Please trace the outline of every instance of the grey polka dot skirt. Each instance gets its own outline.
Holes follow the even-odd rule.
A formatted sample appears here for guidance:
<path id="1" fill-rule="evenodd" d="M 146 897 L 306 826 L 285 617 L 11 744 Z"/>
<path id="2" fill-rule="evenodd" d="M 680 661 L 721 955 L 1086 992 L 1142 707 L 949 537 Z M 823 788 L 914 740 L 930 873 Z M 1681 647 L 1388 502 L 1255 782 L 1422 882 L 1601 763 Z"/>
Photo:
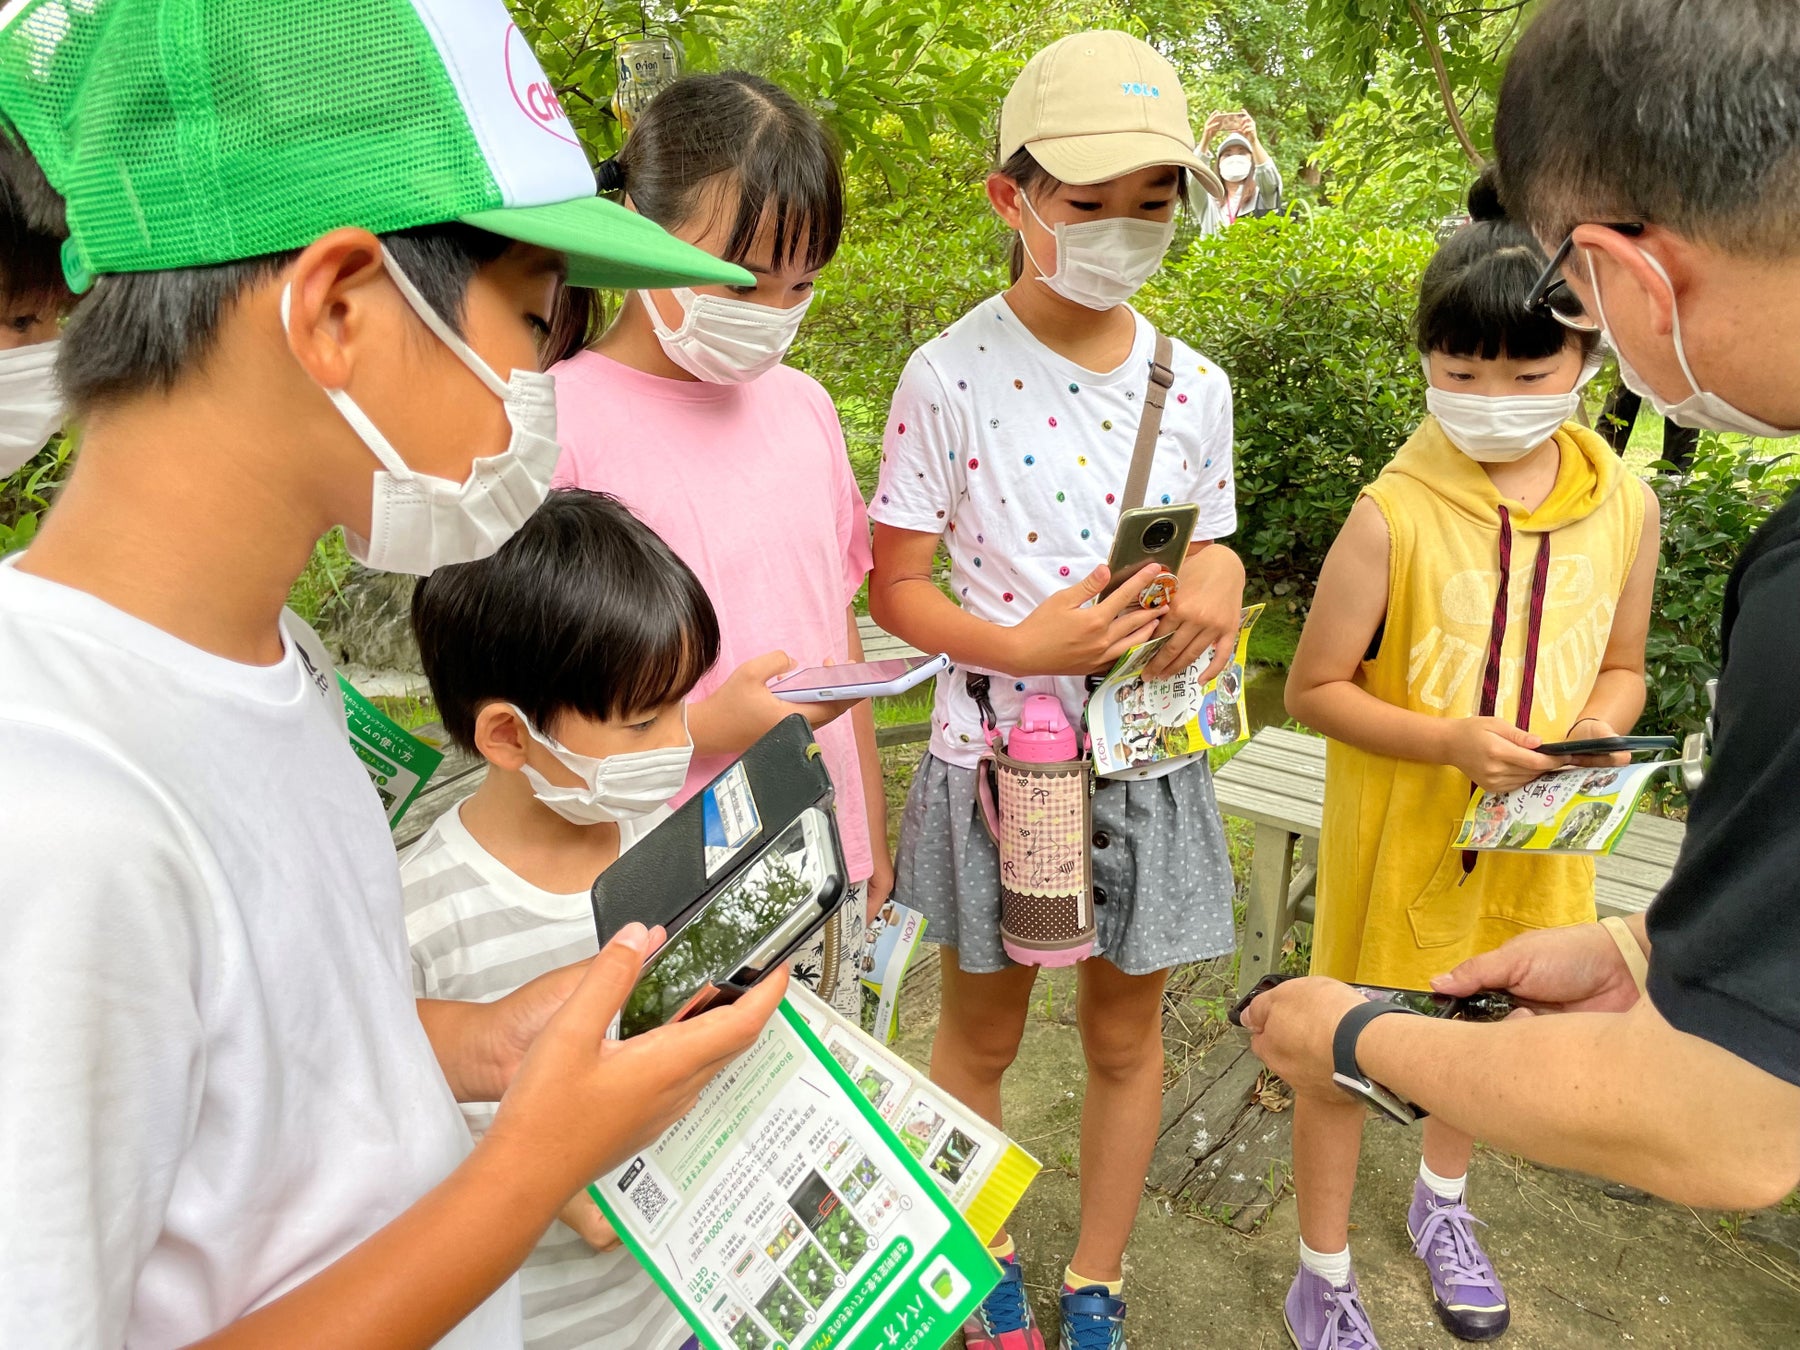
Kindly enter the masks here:
<path id="1" fill-rule="evenodd" d="M 1126 974 L 1141 975 L 1229 953 L 1236 943 L 1232 915 L 1233 880 L 1210 772 L 1202 759 L 1147 782 L 1099 780 L 1093 800 L 1094 835 L 1092 852 L 1097 932 L 1096 950 Z M 904 810 L 896 859 L 896 899 L 926 915 L 925 942 L 956 947 L 959 968 L 969 973 L 994 973 L 1012 965 L 1001 943 L 998 855 L 976 802 L 976 769 L 954 767 L 928 753 L 919 764 Z"/>

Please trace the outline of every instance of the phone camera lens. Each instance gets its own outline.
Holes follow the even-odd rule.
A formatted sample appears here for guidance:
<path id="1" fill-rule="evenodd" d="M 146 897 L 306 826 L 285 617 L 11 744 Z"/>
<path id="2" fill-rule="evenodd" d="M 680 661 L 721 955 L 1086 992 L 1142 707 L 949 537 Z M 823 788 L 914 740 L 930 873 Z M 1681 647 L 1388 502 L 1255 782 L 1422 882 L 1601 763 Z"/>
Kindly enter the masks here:
<path id="1" fill-rule="evenodd" d="M 1146 551 L 1155 552 L 1167 546 L 1176 535 L 1176 523 L 1168 518 L 1158 518 L 1150 523 L 1145 529 L 1142 536 L 1142 546 Z"/>

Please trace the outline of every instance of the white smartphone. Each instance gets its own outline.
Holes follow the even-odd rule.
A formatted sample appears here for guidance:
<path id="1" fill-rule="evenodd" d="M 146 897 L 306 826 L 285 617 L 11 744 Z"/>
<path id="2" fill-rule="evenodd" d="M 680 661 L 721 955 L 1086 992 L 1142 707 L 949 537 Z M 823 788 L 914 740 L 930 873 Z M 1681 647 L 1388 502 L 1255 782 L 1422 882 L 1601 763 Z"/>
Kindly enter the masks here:
<path id="1" fill-rule="evenodd" d="M 782 700 L 796 702 L 832 702 L 898 694 L 930 679 L 949 666 L 947 655 L 900 658 L 855 664 L 814 667 L 800 670 L 772 684 L 771 691 Z"/>

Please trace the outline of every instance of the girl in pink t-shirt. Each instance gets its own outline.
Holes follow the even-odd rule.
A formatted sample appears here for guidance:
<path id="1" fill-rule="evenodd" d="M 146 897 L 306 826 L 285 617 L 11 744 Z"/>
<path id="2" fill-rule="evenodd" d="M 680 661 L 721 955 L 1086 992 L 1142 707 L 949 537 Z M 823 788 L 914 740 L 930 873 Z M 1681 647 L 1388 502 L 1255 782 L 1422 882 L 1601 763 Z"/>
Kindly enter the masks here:
<path id="1" fill-rule="evenodd" d="M 792 704 L 774 698 L 766 682 L 792 668 L 862 660 L 852 602 L 871 565 L 867 521 L 832 400 L 815 380 L 781 362 L 812 297 L 814 280 L 839 246 L 844 206 L 838 153 L 825 129 L 785 92 L 762 78 L 736 72 L 683 78 L 661 94 L 640 115 L 618 157 L 601 166 L 601 186 L 677 236 L 755 273 L 756 286 L 633 292 L 605 334 L 555 367 L 561 456 L 557 482 L 616 494 L 696 572 L 716 607 L 721 629 L 720 660 L 689 697 L 695 754 L 683 801 L 783 717 L 801 710 L 812 720 L 836 789 L 846 860 L 872 914 L 892 889 L 884 797 L 869 704 Z M 794 972 L 851 1016 L 860 1007 L 855 965 L 865 909 L 851 902 Z"/>

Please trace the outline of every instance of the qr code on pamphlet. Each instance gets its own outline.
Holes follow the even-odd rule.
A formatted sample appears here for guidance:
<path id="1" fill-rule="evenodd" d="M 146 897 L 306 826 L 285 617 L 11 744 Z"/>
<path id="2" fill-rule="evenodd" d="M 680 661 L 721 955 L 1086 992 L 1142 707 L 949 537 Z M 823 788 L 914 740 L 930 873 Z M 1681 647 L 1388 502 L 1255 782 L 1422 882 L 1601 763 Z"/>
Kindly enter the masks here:
<path id="1" fill-rule="evenodd" d="M 673 1201 L 673 1186 L 647 1158 L 640 1155 L 614 1181 L 615 1187 L 638 1213 L 653 1236 L 659 1233 L 678 1208 Z"/>

